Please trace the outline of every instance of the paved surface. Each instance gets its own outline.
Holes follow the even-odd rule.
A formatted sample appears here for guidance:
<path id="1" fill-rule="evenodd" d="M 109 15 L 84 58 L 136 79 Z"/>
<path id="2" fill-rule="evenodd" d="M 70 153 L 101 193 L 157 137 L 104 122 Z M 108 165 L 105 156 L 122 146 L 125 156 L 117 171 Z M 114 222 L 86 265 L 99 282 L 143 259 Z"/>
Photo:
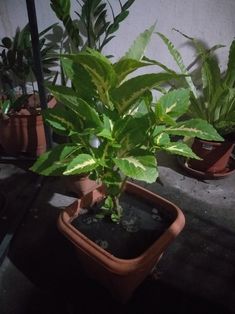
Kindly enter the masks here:
<path id="1" fill-rule="evenodd" d="M 0 314 L 56 314 L 135 313 L 152 313 L 156 314 L 175 313 L 213 313 L 224 314 L 235 313 L 235 174 L 220 180 L 202 181 L 188 176 L 178 165 L 174 157 L 161 155 L 159 159 L 160 181 L 150 185 L 143 185 L 177 204 L 181 207 L 186 217 L 186 227 L 173 244 L 168 249 L 162 258 L 153 277 L 148 278 L 137 290 L 128 304 L 122 305 L 113 300 L 105 290 L 93 281 L 87 278 L 76 262 L 73 249 L 56 228 L 56 221 L 61 209 L 71 203 L 74 199 L 66 190 L 62 180 L 57 178 L 50 178 L 42 182 L 38 181 L 36 176 L 28 172 L 26 163 L 11 164 L 1 162 L 0 167 L 0 191 L 6 195 L 8 201 L 6 210 L 0 210 L 0 241 L 6 233 L 10 239 L 15 230 L 15 236 L 11 242 L 9 251 L 0 268 Z M 16 230 L 16 216 L 22 221 Z"/>

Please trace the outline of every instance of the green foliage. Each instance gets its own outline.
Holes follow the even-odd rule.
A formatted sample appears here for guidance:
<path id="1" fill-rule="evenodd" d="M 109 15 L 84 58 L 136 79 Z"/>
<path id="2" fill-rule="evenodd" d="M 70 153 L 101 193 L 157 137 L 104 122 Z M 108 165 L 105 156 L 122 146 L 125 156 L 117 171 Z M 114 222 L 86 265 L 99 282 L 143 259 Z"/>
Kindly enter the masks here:
<path id="1" fill-rule="evenodd" d="M 235 40 L 233 40 L 230 46 L 226 72 L 221 73 L 217 58 L 214 53 L 217 48 L 225 47 L 221 45 L 216 45 L 208 50 L 205 44 L 178 31 L 182 35 L 192 42 L 197 52 L 197 58 L 192 64 L 198 63 L 198 70 L 190 73 L 184 64 L 183 60 L 178 50 L 174 46 L 172 42 L 162 34 L 158 33 L 160 37 L 167 46 L 170 53 L 177 64 L 182 74 L 187 75 L 183 79 L 191 93 L 191 105 L 187 113 L 194 118 L 201 118 L 213 125 L 220 135 L 224 136 L 235 131 L 235 60 Z M 201 76 L 199 82 L 196 81 L 195 73 L 200 73 Z"/>
<path id="2" fill-rule="evenodd" d="M 115 13 L 109 1 L 95 0 L 85 0 L 77 1 L 80 8 L 75 13 L 79 20 L 72 19 L 71 14 L 71 0 L 51 0 L 51 7 L 64 26 L 70 42 L 70 51 L 76 52 L 81 51 L 88 47 L 100 51 L 115 37 L 114 33 L 119 29 L 119 25 L 125 20 L 129 13 L 128 10 L 135 0 L 128 0 L 123 4 L 119 0 L 120 8 L 119 13 Z M 107 19 L 107 14 L 109 10 L 113 19 Z"/>
<path id="3" fill-rule="evenodd" d="M 196 136 L 203 138 L 220 138 L 216 131 L 204 121 L 198 120 L 178 121 L 188 109 L 190 93 L 187 89 L 179 89 L 162 96 L 157 102 L 153 101 L 152 90 L 172 78 L 181 78 L 174 72 L 154 73 L 138 75 L 130 79 L 126 76 L 139 67 L 148 67 L 149 63 L 139 59 L 137 64 L 135 59 L 123 58 L 114 64 L 98 52 L 90 49 L 84 52 L 73 55 L 63 55 L 63 60 L 68 60 L 70 76 L 72 80 L 72 87 L 54 86 L 49 87 L 51 92 L 64 106 L 64 110 L 49 109 L 44 112 L 45 121 L 51 125 L 55 132 L 67 134 L 71 143 L 60 145 L 39 157 L 31 169 L 44 175 L 72 175 L 90 172 L 91 177 L 104 183 L 109 196 L 104 206 L 105 214 L 109 213 L 114 221 L 119 221 L 122 213 L 118 200 L 122 192 L 127 177 L 152 183 L 158 178 L 156 151 L 161 150 L 193 158 L 198 158 L 186 144 L 172 142 L 170 135 L 175 134 L 179 135 Z M 82 76 L 78 79 L 84 70 L 88 74 L 84 76 L 84 81 L 91 80 L 86 86 L 82 84 L 78 87 L 76 82 L 83 80 Z M 89 97 L 83 98 L 84 92 L 83 85 L 86 90 L 90 86 Z M 129 52 L 139 46 L 137 40 Z M 140 43 L 144 50 L 143 39 L 140 35 Z M 77 66 L 82 67 L 82 72 L 76 72 Z M 106 211 L 109 206 L 115 207 L 113 211 Z M 149 36 L 149 32 L 144 32 L 145 36 Z M 116 66 L 121 64 L 126 66 Z"/>
<path id="4" fill-rule="evenodd" d="M 5 109 L 2 113 L 6 114 L 10 109 L 19 110 L 27 97 L 27 84 L 33 84 L 36 80 L 36 76 L 33 58 L 32 46 L 30 34 L 29 25 L 26 25 L 23 29 L 17 28 L 13 38 L 5 37 L 1 40 L 0 63 L 0 76 L 1 94 L 6 96 L 10 101 L 7 112 Z M 48 43 L 44 37 L 55 25 L 52 25 L 39 33 L 39 38 L 40 50 L 42 61 L 42 66 L 45 78 L 48 79 L 52 77 L 55 73 L 50 68 L 56 65 L 56 58 L 49 55 L 53 52 L 54 45 Z M 15 88 L 19 88 L 23 95 L 22 97 L 16 97 Z"/>

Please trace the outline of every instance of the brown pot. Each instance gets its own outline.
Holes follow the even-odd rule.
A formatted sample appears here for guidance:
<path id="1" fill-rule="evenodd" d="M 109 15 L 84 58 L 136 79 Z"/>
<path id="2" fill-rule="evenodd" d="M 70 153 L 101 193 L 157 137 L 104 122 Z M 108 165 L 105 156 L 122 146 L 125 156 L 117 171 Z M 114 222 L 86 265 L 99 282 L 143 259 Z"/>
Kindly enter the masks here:
<path id="1" fill-rule="evenodd" d="M 234 143 L 227 141 L 221 142 L 207 141 L 195 138 L 192 147 L 193 152 L 199 156 L 203 160 L 198 160 L 190 159 L 188 162 L 189 167 L 202 172 L 209 173 L 221 173 L 225 172 L 228 165 L 229 160 L 234 147 Z"/>
<path id="2" fill-rule="evenodd" d="M 174 220 L 169 227 L 148 249 L 136 258 L 128 259 L 122 259 L 114 256 L 89 239 L 73 226 L 71 223 L 80 213 L 81 208 L 86 208 L 90 205 L 102 200 L 104 196 L 104 188 L 100 186 L 92 192 L 83 197 L 72 204 L 61 213 L 58 220 L 58 228 L 74 245 L 79 259 L 82 265 L 87 272 L 89 276 L 97 280 L 110 291 L 115 298 L 122 302 L 126 302 L 130 298 L 134 291 L 140 284 L 150 273 L 162 255 L 164 251 L 180 232 L 183 228 L 185 223 L 185 219 L 183 214 L 177 206 L 161 197 L 133 183 L 127 182 L 126 187 L 126 192 L 138 197 L 154 206 L 161 206 L 165 210 L 173 214 Z"/>
<path id="3" fill-rule="evenodd" d="M 28 110 L 22 109 L 19 113 L 10 115 L 8 118 L 0 120 L 0 143 L 6 153 L 10 154 L 15 155 L 22 153 L 26 153 L 32 156 L 38 156 L 46 151 L 46 142 L 43 121 L 41 114 L 30 114 Z M 56 105 L 56 101 L 54 97 L 48 102 L 48 107 L 51 108 Z"/>
<path id="4" fill-rule="evenodd" d="M 73 175 L 69 176 L 65 176 L 64 178 L 66 183 L 66 185 L 69 190 L 70 191 L 74 192 L 77 196 L 79 198 L 89 193 L 95 189 L 98 185 L 96 181 L 89 179 L 88 175 Z"/>

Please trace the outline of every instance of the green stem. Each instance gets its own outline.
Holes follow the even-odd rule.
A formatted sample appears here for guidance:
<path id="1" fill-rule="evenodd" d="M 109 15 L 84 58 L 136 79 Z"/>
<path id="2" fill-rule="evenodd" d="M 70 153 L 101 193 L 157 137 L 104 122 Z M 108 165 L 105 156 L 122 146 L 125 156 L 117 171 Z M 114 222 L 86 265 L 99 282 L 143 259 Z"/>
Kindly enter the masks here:
<path id="1" fill-rule="evenodd" d="M 123 208 L 121 206 L 119 202 L 119 196 L 111 196 L 113 202 L 114 208 L 114 209 L 116 212 L 119 218 L 121 218 L 123 212 Z"/>

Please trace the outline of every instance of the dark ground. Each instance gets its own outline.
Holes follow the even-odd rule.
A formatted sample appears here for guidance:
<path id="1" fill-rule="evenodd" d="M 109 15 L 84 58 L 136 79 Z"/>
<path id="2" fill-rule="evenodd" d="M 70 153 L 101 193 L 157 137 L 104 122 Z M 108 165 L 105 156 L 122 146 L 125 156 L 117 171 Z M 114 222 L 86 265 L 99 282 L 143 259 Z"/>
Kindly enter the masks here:
<path id="1" fill-rule="evenodd" d="M 15 219 L 21 215 L 22 220 L 17 229 L 6 256 L 0 268 L 0 314 L 85 314 L 107 313 L 138 314 L 153 313 L 160 314 L 175 313 L 190 314 L 213 313 L 224 314 L 235 313 L 235 173 L 223 179 L 206 181 L 195 179 L 184 173 L 173 157 L 163 155 L 159 158 L 161 182 L 157 182 L 151 185 L 143 185 L 172 201 L 182 208 L 186 218 L 186 227 L 164 254 L 158 265 L 154 276 L 147 278 L 136 291 L 132 298 L 126 305 L 118 304 L 109 294 L 106 290 L 87 277 L 77 262 L 73 249 L 69 243 L 57 230 L 56 221 L 61 209 L 71 203 L 73 199 L 66 190 L 61 179 L 49 178 L 40 183 L 37 176 L 25 170 L 28 166 L 26 162 L 14 163 L 1 161 L 0 166 L 0 190 L 7 199 L 7 204 L 3 204 L 4 199 L 0 199 L 0 240 L 6 241 L 13 236 L 16 225 Z M 34 202 L 30 202 L 30 198 L 34 198 Z"/>

